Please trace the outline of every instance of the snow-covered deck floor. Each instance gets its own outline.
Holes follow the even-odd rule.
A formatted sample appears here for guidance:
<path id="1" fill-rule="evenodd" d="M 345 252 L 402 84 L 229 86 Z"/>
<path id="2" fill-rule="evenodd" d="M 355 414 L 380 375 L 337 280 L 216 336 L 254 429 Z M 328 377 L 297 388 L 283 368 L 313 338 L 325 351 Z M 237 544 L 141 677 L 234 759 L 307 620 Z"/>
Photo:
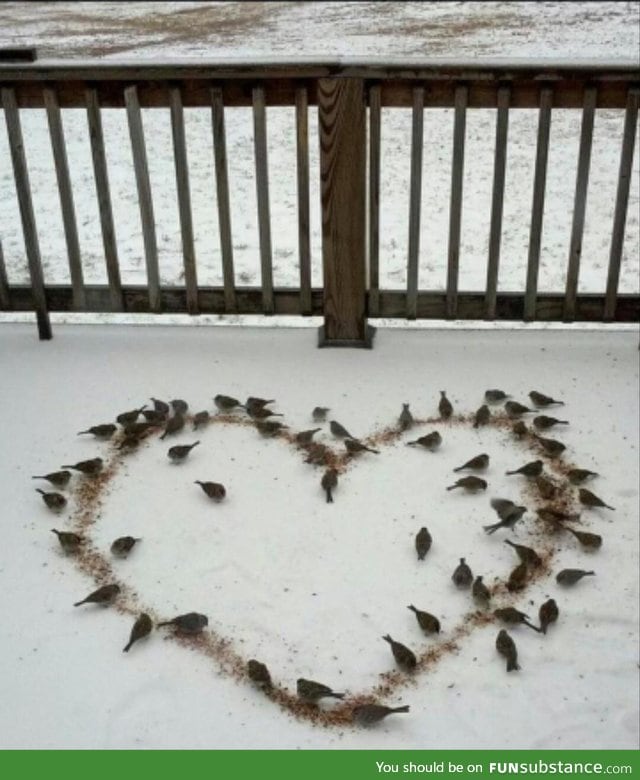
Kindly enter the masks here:
<path id="1" fill-rule="evenodd" d="M 0 391 L 5 429 L 0 457 L 3 516 L 0 562 L 1 615 L 0 736 L 1 748 L 369 748 L 463 748 L 467 747 L 638 748 L 638 334 L 628 331 L 379 331 L 374 350 L 316 350 L 314 330 L 55 325 L 53 342 L 39 343 L 32 325 L 0 325 Z M 54 518 L 39 500 L 30 477 L 106 451 L 105 446 L 74 434 L 155 397 L 187 399 L 192 411 L 209 408 L 216 393 L 272 397 L 294 431 L 311 427 L 310 410 L 320 403 L 358 437 L 394 422 L 404 401 L 422 418 L 436 413 L 440 389 L 446 389 L 458 412 L 475 412 L 489 387 L 503 388 L 525 403 L 532 388 L 563 398 L 567 405 L 558 408 L 572 424 L 556 436 L 567 444 L 567 459 L 603 475 L 589 486 L 617 509 L 583 513 L 584 527 L 604 536 L 603 549 L 591 556 L 563 536 L 550 574 L 512 602 L 537 620 L 538 605 L 550 595 L 557 599 L 562 616 L 545 638 L 521 626 L 512 630 L 523 671 L 507 675 L 494 646 L 497 624 L 479 628 L 414 685 L 398 690 L 387 703 L 410 703 L 411 715 L 397 715 L 370 731 L 318 728 L 282 712 L 251 687 L 224 678 L 210 659 L 154 634 L 123 655 L 132 620 L 114 610 L 70 606 L 95 586 L 60 553 L 50 527 L 68 528 L 71 511 Z M 128 560 L 113 564 L 117 574 L 164 616 L 195 610 L 208 613 L 211 627 L 232 637 L 239 652 L 268 662 L 274 677 L 292 690 L 299 675 L 319 680 L 339 690 L 363 691 L 394 666 L 383 633 L 419 649 L 445 640 L 469 605 L 467 595 L 456 592 L 448 579 L 461 554 L 490 581 L 509 572 L 516 560 L 500 533 L 487 537 L 480 525 L 492 521 L 489 494 L 519 498 L 520 478 L 504 477 L 505 467 L 522 465 L 531 454 L 499 432 L 440 426 L 445 443 L 435 456 L 396 443 L 364 458 L 341 480 L 333 506 L 324 503 L 317 472 L 276 441 L 265 440 L 249 429 L 213 426 L 201 434 L 202 444 L 182 467 L 168 466 L 164 443 L 153 440 L 129 460 L 109 496 L 94 535 L 99 546 L 126 532 L 144 539 Z M 454 466 L 484 450 L 492 454 L 488 495 L 468 496 L 444 492 Z M 439 639 L 422 638 L 406 605 L 413 602 L 440 615 L 444 629 Z M 218 477 L 228 485 L 229 501 L 217 507 L 208 505 L 191 481 Z M 573 589 L 561 591 L 552 576 L 567 565 L 597 571 Z M 428 525 L 435 542 L 423 565 L 416 562 L 412 539 L 421 525 Z M 513 538 L 533 544 L 527 520 Z M 194 441 L 186 430 L 175 442 Z"/>

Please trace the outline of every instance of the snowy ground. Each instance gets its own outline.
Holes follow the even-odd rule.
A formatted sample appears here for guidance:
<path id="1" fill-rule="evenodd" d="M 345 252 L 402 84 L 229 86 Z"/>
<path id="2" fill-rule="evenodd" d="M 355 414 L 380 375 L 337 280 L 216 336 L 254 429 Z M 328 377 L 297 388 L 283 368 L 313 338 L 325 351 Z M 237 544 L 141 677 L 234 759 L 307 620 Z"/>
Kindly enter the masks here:
<path id="1" fill-rule="evenodd" d="M 31 325 L 4 325 L 0 342 L 5 439 L 0 455 L 5 520 L 0 565 L 2 656 L 0 690 L 5 703 L 0 718 L 1 747 L 158 748 L 386 748 L 638 748 L 638 336 L 632 332 L 381 331 L 374 351 L 315 350 L 315 334 L 308 330 L 57 326 L 54 341 L 38 343 Z M 360 437 L 394 423 L 404 401 L 422 418 L 436 413 L 439 390 L 445 387 L 458 412 L 474 412 L 488 387 L 501 387 L 522 401 L 533 387 L 565 399 L 559 415 L 572 423 L 557 436 L 568 445 L 565 460 L 602 474 L 590 487 L 617 509 L 582 512 L 582 527 L 604 536 L 603 549 L 589 556 L 568 534 L 544 538 L 530 512 L 512 538 L 553 554 L 549 571 L 517 598 L 495 597 L 496 604 L 512 603 L 535 617 L 541 601 L 554 596 L 562 614 L 545 638 L 524 627 L 512 629 L 523 671 L 508 675 L 494 647 L 498 624 L 476 627 L 413 684 L 395 689 L 387 704 L 409 703 L 412 711 L 367 733 L 347 726 L 326 729 L 293 718 L 245 683 L 228 680 L 210 658 L 163 639 L 162 629 L 123 655 L 132 617 L 112 609 L 70 606 L 95 586 L 62 554 L 49 528 L 72 528 L 75 505 L 56 518 L 41 503 L 30 476 L 109 451 L 109 446 L 74 434 L 156 396 L 186 398 L 193 411 L 210 408 L 215 393 L 272 397 L 294 431 L 311 427 L 310 410 L 319 403 L 332 407 L 331 415 Z M 167 443 L 154 438 L 125 460 L 112 483 L 92 533 L 96 546 L 107 553 L 110 540 L 125 533 L 144 538 L 129 559 L 112 563 L 115 577 L 160 617 L 198 609 L 210 616 L 210 630 L 230 638 L 234 652 L 266 661 L 277 683 L 292 692 L 297 676 L 311 677 L 354 695 L 378 683 L 394 664 L 381 635 L 387 632 L 419 652 L 447 645 L 471 606 L 468 594 L 454 590 L 449 576 L 461 555 L 491 584 L 504 578 L 516 561 L 501 532 L 486 537 L 480 526 L 493 520 L 489 496 L 519 498 L 525 481 L 503 473 L 531 459 L 531 452 L 499 430 L 474 431 L 469 425 L 436 425 L 445 441 L 436 455 L 403 446 L 409 434 L 360 460 L 341 479 L 334 505 L 326 504 L 318 483 L 321 475 L 282 442 L 261 439 L 253 429 L 212 424 L 188 462 L 176 468 L 166 461 Z M 454 467 L 481 451 L 491 454 L 488 495 L 468 496 L 446 491 Z M 441 617 L 443 633 L 436 639 L 422 637 L 406 605 L 412 603 Z M 228 501 L 211 507 L 192 480 L 219 479 L 227 485 Z M 562 591 L 553 577 L 563 567 L 594 569 L 597 576 Z M 435 540 L 424 564 L 416 561 L 412 537 L 425 524 Z M 195 435 L 185 430 L 174 442 L 191 443 Z M 334 446 L 325 425 L 320 438 Z"/>
<path id="2" fill-rule="evenodd" d="M 346 55 L 375 56 L 570 59 L 597 60 L 638 59 L 640 6 L 636 3 L 337 3 L 4 3 L 0 8 L 0 44 L 36 44 L 44 57 L 162 58 L 196 56 L 237 58 Z M 384 109 L 383 113 L 380 245 L 381 285 L 394 290 L 405 286 L 408 231 L 411 111 Z M 495 128 L 495 110 L 468 111 L 460 269 L 460 290 L 481 290 L 485 286 Z M 580 111 L 570 110 L 553 114 L 539 284 L 542 291 L 564 290 L 579 139 Z M 601 292 L 605 287 L 623 120 L 622 112 L 598 111 L 595 125 L 579 291 Z M 426 111 L 419 283 L 422 288 L 442 289 L 445 284 L 453 117 L 450 110 Z M 520 109 L 511 113 L 499 290 L 522 290 L 525 280 L 538 112 Z M 268 126 L 274 283 L 279 286 L 298 285 L 294 109 L 278 108 L 268 110 Z M 226 116 L 236 283 L 242 286 L 260 283 L 251 109 L 233 109 Z M 222 283 L 209 110 L 191 109 L 185 111 L 199 280 L 202 285 Z M 123 282 L 145 282 L 144 253 L 125 111 L 104 110 L 103 117 Z M 33 109 L 22 114 L 46 282 L 68 281 L 65 245 L 45 112 Z M 168 110 L 143 110 L 158 239 L 161 279 L 166 284 L 182 281 L 182 259 Z M 80 109 L 63 112 L 86 282 L 107 282 L 85 115 Z M 11 282 L 27 281 L 26 262 L 4 124 L 0 124 L 0 233 Z M 640 181 L 637 144 L 619 289 L 626 292 L 639 292 Z M 317 120 L 313 109 L 310 118 L 312 260 L 313 284 L 321 284 Z"/>

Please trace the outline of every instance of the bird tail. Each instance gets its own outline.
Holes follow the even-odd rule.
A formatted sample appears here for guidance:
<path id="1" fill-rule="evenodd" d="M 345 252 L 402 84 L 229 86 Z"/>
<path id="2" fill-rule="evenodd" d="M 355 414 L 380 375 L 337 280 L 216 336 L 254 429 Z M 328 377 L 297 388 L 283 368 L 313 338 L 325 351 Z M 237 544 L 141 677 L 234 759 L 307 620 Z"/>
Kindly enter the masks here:
<path id="1" fill-rule="evenodd" d="M 84 430 L 86 431 L 82 431 L 77 434 L 78 435 L 88 434 L 89 432 L 89 430 Z"/>
<path id="2" fill-rule="evenodd" d="M 498 528 L 502 526 L 501 522 L 493 524 L 484 526 L 483 527 L 483 528 L 487 534 L 491 534 L 495 532 Z"/>
<path id="3" fill-rule="evenodd" d="M 526 620 L 523 620 L 523 623 L 533 630 L 539 633 L 542 633 L 541 628 L 539 628 L 535 626 L 531 623 Z M 542 632 L 545 633 L 547 632 Z"/>
<path id="4" fill-rule="evenodd" d="M 40 493 L 41 495 L 45 495 L 45 491 L 41 489 L 36 489 L 36 492 Z"/>
<path id="5" fill-rule="evenodd" d="M 411 710 L 410 709 L 409 705 L 405 705 L 394 708 L 391 708 L 390 711 L 392 713 L 407 713 Z"/>
<path id="6" fill-rule="evenodd" d="M 458 472 L 462 470 L 463 470 L 464 467 L 463 466 L 452 469 L 454 472 Z"/>
<path id="7" fill-rule="evenodd" d="M 417 610 L 414 605 L 408 605 L 410 606 L 406 607 L 414 612 L 417 612 Z"/>
<path id="8" fill-rule="evenodd" d="M 454 485 L 447 487 L 446 490 L 449 491 L 454 489 L 458 486 L 454 484 Z"/>
<path id="9" fill-rule="evenodd" d="M 508 471 L 504 473 L 507 475 L 513 475 L 518 473 L 518 471 L 516 470 L 511 470 L 513 471 Z"/>
<path id="10" fill-rule="evenodd" d="M 167 621 L 159 623 L 157 625 L 158 628 L 161 627 L 174 624 L 173 623 L 173 621 Z"/>
<path id="11" fill-rule="evenodd" d="M 192 445 L 191 444 L 191 449 L 200 444 L 200 441 L 199 440 L 197 441 Z"/>
<path id="12" fill-rule="evenodd" d="M 409 442 L 405 445 L 408 446 L 414 446 L 418 444 L 417 440 L 412 442 Z"/>
<path id="13" fill-rule="evenodd" d="M 339 693 L 331 692 L 326 695 L 337 699 L 341 700 L 345 697 L 345 693 Z"/>
<path id="14" fill-rule="evenodd" d="M 595 576 L 595 571 L 587 571 L 589 572 L 585 572 L 584 576 Z"/>
<path id="15" fill-rule="evenodd" d="M 327 498 L 326 499 L 326 503 L 333 503 L 332 491 L 329 487 L 327 490 L 326 488 L 326 494 Z"/>
<path id="16" fill-rule="evenodd" d="M 393 641 L 389 634 L 385 635 L 382 638 L 390 644 L 394 643 L 393 642 Z"/>
<path id="17" fill-rule="evenodd" d="M 543 633 L 545 636 L 547 632 L 547 625 L 541 623 L 541 625 L 539 629 L 539 632 Z"/>
<path id="18" fill-rule="evenodd" d="M 507 661 L 507 672 L 510 672 L 514 670 L 520 670 L 521 667 L 517 664 L 517 659 L 514 655 L 514 657 L 510 657 Z"/>
<path id="19" fill-rule="evenodd" d="M 87 599 L 85 599 L 73 604 L 74 607 L 77 607 L 85 603 L 86 603 Z"/>
<path id="20" fill-rule="evenodd" d="M 130 640 L 127 645 L 123 648 L 123 652 L 128 652 L 134 642 L 134 640 Z"/>
<path id="21" fill-rule="evenodd" d="M 380 451 L 377 450 L 372 448 L 366 448 L 367 451 L 371 453 L 378 454 L 380 454 Z"/>

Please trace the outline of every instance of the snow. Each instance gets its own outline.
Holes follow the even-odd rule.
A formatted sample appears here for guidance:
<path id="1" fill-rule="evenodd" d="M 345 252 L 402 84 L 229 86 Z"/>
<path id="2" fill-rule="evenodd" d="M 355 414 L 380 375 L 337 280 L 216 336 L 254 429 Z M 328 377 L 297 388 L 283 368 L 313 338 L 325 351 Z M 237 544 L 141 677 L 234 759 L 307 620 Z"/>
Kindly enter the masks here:
<path id="1" fill-rule="evenodd" d="M 638 748 L 638 331 L 379 330 L 374 350 L 315 350 L 315 334 L 306 329 L 198 328 L 56 325 L 52 342 L 37 342 L 31 324 L 3 324 L 0 353 L 6 445 L 0 453 L 6 521 L 0 563 L 2 658 L 0 684 L 6 706 L 0 716 L 2 748 Z M 112 608 L 70 606 L 95 586 L 62 552 L 49 528 L 73 528 L 76 506 L 55 518 L 35 494 L 30 476 L 112 450 L 76 432 L 157 397 L 187 399 L 192 410 L 211 409 L 214 394 L 270 396 L 292 431 L 313 427 L 309 412 L 318 403 L 332 407 L 331 416 L 360 437 L 394 424 L 404 401 L 421 419 L 436 414 L 439 390 L 446 387 L 457 412 L 474 412 L 488 387 L 502 387 L 523 402 L 533 387 L 566 400 L 558 415 L 572 423 L 557 435 L 568 447 L 565 460 L 602 474 L 590 487 L 617 509 L 582 512 L 582 527 L 604 536 L 603 549 L 589 556 L 567 534 L 556 538 L 551 569 L 523 594 L 507 601 L 536 618 L 539 605 L 550 596 L 560 604 L 560 619 L 544 638 L 524 627 L 512 629 L 523 671 L 507 675 L 494 646 L 497 624 L 478 627 L 413 683 L 395 690 L 384 702 L 410 704 L 411 711 L 367 732 L 350 727 L 324 728 L 293 718 L 243 681 L 231 681 L 208 656 L 163 639 L 163 628 L 122 654 L 133 619 Z M 136 601 L 164 618 L 195 609 L 209 615 L 211 630 L 231 638 L 235 652 L 267 662 L 274 679 L 293 692 L 297 676 L 311 677 L 354 695 L 367 690 L 395 666 L 381 635 L 387 633 L 418 651 L 446 643 L 472 606 L 468 594 L 454 590 L 449 578 L 461 555 L 490 583 L 505 577 L 516 562 L 501 532 L 486 537 L 480 526 L 493 520 L 489 496 L 520 497 L 524 482 L 503 472 L 532 459 L 532 453 L 504 432 L 438 423 L 425 425 L 363 457 L 341 477 L 334 504 L 326 504 L 319 483 L 321 473 L 280 440 L 265 440 L 249 427 L 215 424 L 196 434 L 202 443 L 182 466 L 171 465 L 165 456 L 170 442 L 151 438 L 138 453 L 125 458 L 105 497 L 92 537 L 103 552 L 115 537 L 128 533 L 144 539 L 127 560 L 113 562 L 114 574 Z M 443 490 L 453 481 L 452 468 L 482 450 L 491 454 L 488 495 L 469 496 Z M 407 604 L 438 614 L 444 627 L 439 638 L 422 638 Z M 403 442 L 435 427 L 444 435 L 441 451 L 432 454 L 405 447 Z M 555 584 L 554 575 L 563 567 L 593 568 L 597 575 L 566 591 Z M 228 500 L 212 506 L 193 483 L 195 479 L 221 480 L 227 486 Z M 546 547 L 530 512 L 512 538 L 540 549 Z M 424 564 L 416 561 L 412 537 L 425 524 L 435 540 Z M 191 443 L 197 437 L 186 429 L 174 443 Z M 339 449 L 324 425 L 320 439 Z"/>

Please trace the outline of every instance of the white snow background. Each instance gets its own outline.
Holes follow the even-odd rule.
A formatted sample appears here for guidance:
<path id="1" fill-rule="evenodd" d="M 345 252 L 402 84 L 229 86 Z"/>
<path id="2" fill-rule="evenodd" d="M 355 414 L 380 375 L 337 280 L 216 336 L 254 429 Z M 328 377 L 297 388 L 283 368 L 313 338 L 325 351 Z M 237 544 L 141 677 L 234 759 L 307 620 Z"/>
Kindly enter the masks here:
<path id="1" fill-rule="evenodd" d="M 315 350 L 315 333 L 293 329 L 55 326 L 53 342 L 38 343 L 32 325 L 4 324 L 0 341 L 0 391 L 7 428 L 0 457 L 5 503 L 0 574 L 2 599 L 0 689 L 1 747 L 154 748 L 638 748 L 638 339 L 635 333 L 564 330 L 379 331 L 374 351 Z M 107 450 L 76 432 L 155 397 L 187 399 L 193 411 L 209 407 L 216 392 L 273 397 L 293 430 L 311 427 L 310 410 L 320 403 L 357 436 L 391 424 L 407 401 L 418 416 L 435 414 L 439 390 L 445 387 L 458 411 L 473 412 L 494 385 L 524 401 L 534 387 L 565 399 L 567 459 L 603 475 L 590 487 L 617 509 L 583 512 L 584 527 L 604 535 L 603 550 L 587 556 L 570 536 L 561 536 L 553 573 L 566 566 L 596 570 L 596 576 L 562 591 L 551 575 L 511 602 L 535 618 L 541 601 L 556 597 L 562 614 L 545 638 L 523 627 L 512 630 L 523 671 L 507 675 L 494 646 L 498 625 L 475 630 L 459 650 L 386 704 L 410 703 L 411 713 L 390 718 L 374 730 L 324 730 L 290 718 L 248 685 L 231 682 L 207 659 L 154 635 L 122 654 L 132 622 L 112 609 L 70 606 L 95 587 L 61 552 L 50 527 L 64 527 L 72 508 L 54 518 L 34 491 L 32 476 Z M 518 498 L 520 481 L 503 473 L 531 459 L 529 451 L 497 432 L 441 428 L 445 443 L 435 456 L 397 444 L 367 456 L 341 480 L 334 505 L 325 504 L 317 472 L 277 441 L 262 440 L 254 431 L 212 426 L 183 467 L 168 465 L 165 442 L 152 441 L 130 460 L 109 494 L 94 537 L 102 548 L 124 533 L 144 538 L 128 560 L 115 562 L 115 573 L 164 615 L 201 610 L 241 653 L 266 661 L 275 679 L 292 689 L 302 675 L 356 694 L 395 665 L 381 634 L 388 633 L 416 650 L 444 640 L 470 606 L 468 594 L 455 591 L 449 577 L 461 555 L 490 582 L 507 574 L 516 560 L 500 532 L 488 538 L 480 527 L 494 519 L 489 496 Z M 37 43 L 46 56 L 128 56 L 345 54 L 546 57 L 637 58 L 637 4 L 481 3 L 327 3 L 169 4 L 5 4 L 0 7 L 0 43 Z M 553 118 L 541 289 L 562 289 L 566 264 L 580 113 Z M 410 112 L 388 111 L 383 123 L 382 282 L 398 287 L 405 276 Z M 461 289 L 484 285 L 494 112 L 469 111 Z M 510 118 L 509 172 L 500 289 L 523 286 L 537 115 L 513 111 Z M 603 289 L 622 120 L 597 113 L 581 289 Z M 452 112 L 426 113 L 425 190 L 420 283 L 443 286 Z M 276 285 L 297 283 L 293 112 L 268 111 Z M 251 284 L 259 278 L 251 117 L 241 111 L 226 112 L 238 283 Z M 47 282 L 66 280 L 64 243 L 44 112 L 22 112 Z M 163 281 L 175 281 L 181 261 L 168 112 L 143 112 L 155 202 Z M 105 110 L 105 126 L 124 281 L 143 282 L 142 247 L 125 117 Z M 200 281 L 220 282 L 212 160 L 194 165 L 195 149 L 211 147 L 207 112 L 187 111 Z M 64 112 L 75 189 L 87 281 L 105 281 L 84 113 Z M 0 225 L 12 282 L 27 278 L 3 124 L 0 135 Z M 454 467 L 483 450 L 492 455 L 487 496 L 447 494 Z M 637 292 L 638 176 L 634 176 L 620 289 Z M 442 637 L 424 639 L 406 605 L 411 602 L 440 616 Z M 218 507 L 205 501 L 193 479 L 221 479 L 230 497 Z M 424 564 L 417 563 L 412 539 L 421 525 L 428 525 L 435 543 Z M 231 18 L 228 26 L 198 24 L 194 9 Z M 529 514 L 512 538 L 533 545 Z M 316 213 L 313 251 L 318 282 L 319 222 Z M 251 23 L 237 27 L 239 13 L 251 15 Z M 186 430 L 175 443 L 195 440 Z"/>

